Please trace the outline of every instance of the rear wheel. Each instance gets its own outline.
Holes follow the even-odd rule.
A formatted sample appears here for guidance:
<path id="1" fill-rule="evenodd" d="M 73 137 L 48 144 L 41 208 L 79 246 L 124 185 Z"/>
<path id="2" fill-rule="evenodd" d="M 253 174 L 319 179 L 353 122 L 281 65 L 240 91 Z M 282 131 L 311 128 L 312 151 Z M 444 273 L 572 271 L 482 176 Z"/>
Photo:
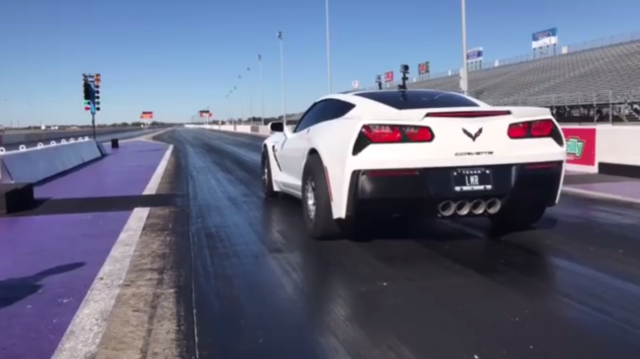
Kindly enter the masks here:
<path id="1" fill-rule="evenodd" d="M 330 194 L 324 167 L 320 158 L 316 155 L 311 155 L 306 162 L 303 172 L 302 181 L 302 199 L 303 215 L 306 226 L 309 233 L 313 238 L 320 239 L 327 239 L 335 237 L 340 234 L 340 230 L 335 220 L 333 219 Z"/>
<path id="2" fill-rule="evenodd" d="M 522 208 L 511 208 L 507 207 L 503 208 L 496 214 L 489 217 L 495 229 L 503 231 L 510 231 L 526 229 L 538 222 L 543 216 L 546 210 L 546 207 L 539 205 L 535 206 Z"/>
<path id="3" fill-rule="evenodd" d="M 271 168 L 268 151 L 265 149 L 262 154 L 261 165 L 261 180 L 263 192 L 265 198 L 273 198 L 277 197 L 278 193 L 274 189 Z"/>

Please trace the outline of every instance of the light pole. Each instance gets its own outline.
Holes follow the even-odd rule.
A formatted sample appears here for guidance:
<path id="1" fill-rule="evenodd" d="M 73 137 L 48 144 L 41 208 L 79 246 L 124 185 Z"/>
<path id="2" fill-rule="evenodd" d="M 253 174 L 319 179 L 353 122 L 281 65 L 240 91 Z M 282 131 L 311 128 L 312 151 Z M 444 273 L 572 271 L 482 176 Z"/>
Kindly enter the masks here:
<path id="1" fill-rule="evenodd" d="M 463 66 L 461 76 L 461 81 L 460 86 L 463 94 L 467 96 L 468 90 L 468 77 L 467 54 L 467 49 L 466 26 L 466 7 L 465 0 L 461 0 L 461 7 L 462 29 L 462 37 L 463 59 Z"/>
<path id="2" fill-rule="evenodd" d="M 250 80 L 249 82 L 248 80 L 248 85 L 247 85 L 249 97 L 249 118 L 252 124 L 253 120 L 252 103 L 252 98 L 251 89 L 252 89 Z M 247 67 L 247 72 L 251 73 L 250 72 L 250 67 Z"/>
<path id="3" fill-rule="evenodd" d="M 277 36 L 279 40 L 280 48 L 280 63 L 281 71 L 282 93 L 282 103 L 283 119 L 283 123 L 286 127 L 286 94 L 285 87 L 284 64 L 283 41 L 283 35 L 282 31 L 278 31 Z"/>
<path id="4" fill-rule="evenodd" d="M 238 95 L 240 112 L 239 115 L 239 120 L 242 124 L 243 118 L 243 114 L 244 116 L 242 102 L 242 98 L 239 92 L 238 86 L 234 86 L 234 90 Z M 240 76 L 239 77 L 240 79 Z"/>
<path id="5" fill-rule="evenodd" d="M 262 61 L 262 57 L 259 53 L 258 57 L 260 73 L 260 77 L 261 95 L 261 112 L 262 126 L 266 125 L 265 124 L 264 113 L 264 93 L 263 72 Z"/>
<path id="6" fill-rule="evenodd" d="M 332 84 L 331 61 L 330 41 L 329 20 L 329 0 L 325 0 L 325 12 L 326 34 L 326 40 L 327 62 L 328 89 L 330 95 L 332 92 Z"/>
<path id="7" fill-rule="evenodd" d="M 234 112 L 236 111 L 231 111 L 235 113 L 234 116 L 233 124 L 234 122 L 234 124 L 238 122 L 239 116 L 241 114 Z M 234 94 L 234 90 L 236 88 L 235 85 L 233 90 L 232 88 L 230 91 L 230 97 Z M 232 105 L 233 101 L 231 99 L 229 104 Z M 238 116 L 238 117 L 234 117 L 236 116 Z"/>
<path id="8" fill-rule="evenodd" d="M 228 97 L 229 99 L 229 94 L 228 92 L 225 96 L 225 108 L 228 108 L 228 104 L 229 102 Z M 221 126 L 220 128 L 221 125 L 223 120 L 222 118 L 218 121 L 218 126 L 220 130 Z M 227 117 L 228 120 L 231 117 Z"/>
<path id="9" fill-rule="evenodd" d="M 240 107 L 240 114 L 241 116 L 240 119 L 242 123 L 244 120 L 244 110 L 242 101 L 242 97 L 239 93 L 238 96 Z M 238 85 L 237 91 L 240 92 L 240 88 L 239 90 L 240 85 Z M 241 80 L 241 75 L 238 75 L 238 79 Z"/>

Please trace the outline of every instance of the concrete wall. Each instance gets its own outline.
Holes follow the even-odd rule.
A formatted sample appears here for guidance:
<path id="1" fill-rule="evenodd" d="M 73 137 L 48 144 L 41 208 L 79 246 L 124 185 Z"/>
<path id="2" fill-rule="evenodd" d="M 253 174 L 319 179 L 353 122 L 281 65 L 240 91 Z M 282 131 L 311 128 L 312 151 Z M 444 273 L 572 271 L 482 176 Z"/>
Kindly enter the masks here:
<path id="1" fill-rule="evenodd" d="M 54 130 L 22 132 L 14 133 L 9 132 L 0 135 L 0 146 L 14 144 L 25 144 L 37 142 L 48 142 L 52 140 L 75 138 L 87 136 L 92 136 L 93 132 L 91 129 L 82 129 L 80 130 Z M 98 129 L 96 132 L 101 135 L 139 130 L 139 127 L 128 127 L 126 128 L 106 128 Z"/>
<path id="2" fill-rule="evenodd" d="M 0 183 L 35 183 L 69 170 L 81 165 L 99 158 L 107 154 L 103 145 L 92 140 L 84 140 L 76 142 L 38 148 L 28 149 L 24 151 L 8 152 L 0 155 Z"/>

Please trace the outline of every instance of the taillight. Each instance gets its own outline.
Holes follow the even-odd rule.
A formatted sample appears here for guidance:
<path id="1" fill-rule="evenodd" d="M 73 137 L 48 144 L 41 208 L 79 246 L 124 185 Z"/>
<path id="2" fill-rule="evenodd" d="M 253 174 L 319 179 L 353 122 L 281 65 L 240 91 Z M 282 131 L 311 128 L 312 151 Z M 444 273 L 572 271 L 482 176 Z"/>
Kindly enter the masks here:
<path id="1" fill-rule="evenodd" d="M 430 128 L 429 127 L 415 126 L 375 125 L 365 125 L 362 129 L 362 133 L 371 143 L 388 143 L 411 142 L 429 142 L 433 140 L 434 136 Z"/>
<path id="2" fill-rule="evenodd" d="M 520 138 L 525 138 L 529 132 L 529 123 L 527 122 L 522 122 L 524 123 L 519 123 L 511 124 L 508 129 L 508 136 L 513 139 Z"/>
<path id="3" fill-rule="evenodd" d="M 509 137 L 513 139 L 532 138 L 549 137 L 553 137 L 554 131 L 556 127 L 553 121 L 549 119 L 540 120 L 516 123 L 509 125 L 507 133 Z"/>
<path id="4" fill-rule="evenodd" d="M 422 126 L 389 125 L 385 124 L 371 124 L 363 126 L 354 146 L 353 151 L 353 155 L 357 155 L 368 146 L 372 144 L 405 143 L 422 143 L 434 141 L 434 134 L 430 127 Z"/>
<path id="5" fill-rule="evenodd" d="M 401 142 L 402 138 L 402 135 L 399 130 L 396 126 L 376 125 L 368 125 L 362 127 L 362 132 L 371 142 L 376 143 L 386 143 Z"/>
<path id="6" fill-rule="evenodd" d="M 554 124 L 552 120 L 542 120 L 540 121 L 534 121 L 531 125 L 531 132 L 532 136 L 537 137 L 546 137 L 550 135 L 554 127 Z"/>
<path id="7" fill-rule="evenodd" d="M 428 142 L 433 139 L 433 135 L 430 129 L 426 127 L 405 127 L 404 132 L 406 136 L 410 141 L 415 142 Z"/>

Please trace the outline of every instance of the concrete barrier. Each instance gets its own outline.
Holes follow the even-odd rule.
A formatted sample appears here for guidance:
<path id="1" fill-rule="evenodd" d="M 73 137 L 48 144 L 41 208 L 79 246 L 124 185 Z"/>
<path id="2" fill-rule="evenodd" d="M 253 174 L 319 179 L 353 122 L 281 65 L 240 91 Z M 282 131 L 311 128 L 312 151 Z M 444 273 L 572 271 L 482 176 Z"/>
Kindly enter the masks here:
<path id="1" fill-rule="evenodd" d="M 92 137 L 93 130 L 89 129 L 79 129 L 77 130 L 35 130 L 31 132 L 9 132 L 0 134 L 0 147 L 16 144 L 23 144 L 27 145 L 31 143 L 44 142 L 49 142 L 52 140 L 56 140 L 83 137 L 87 136 Z M 130 127 L 120 128 L 114 127 L 112 128 L 98 128 L 96 132 L 99 135 L 110 135 L 140 130 L 140 127 Z"/>
<path id="2" fill-rule="evenodd" d="M 640 178 L 640 126 L 608 125 L 599 125 L 583 126 L 563 126 L 563 130 L 567 143 L 567 161 L 569 170 L 622 176 Z"/>
<path id="3" fill-rule="evenodd" d="M 69 170 L 93 160 L 97 159 L 107 154 L 105 149 L 102 144 L 92 140 L 82 140 L 56 145 L 0 154 L 0 183 L 35 183 Z"/>

